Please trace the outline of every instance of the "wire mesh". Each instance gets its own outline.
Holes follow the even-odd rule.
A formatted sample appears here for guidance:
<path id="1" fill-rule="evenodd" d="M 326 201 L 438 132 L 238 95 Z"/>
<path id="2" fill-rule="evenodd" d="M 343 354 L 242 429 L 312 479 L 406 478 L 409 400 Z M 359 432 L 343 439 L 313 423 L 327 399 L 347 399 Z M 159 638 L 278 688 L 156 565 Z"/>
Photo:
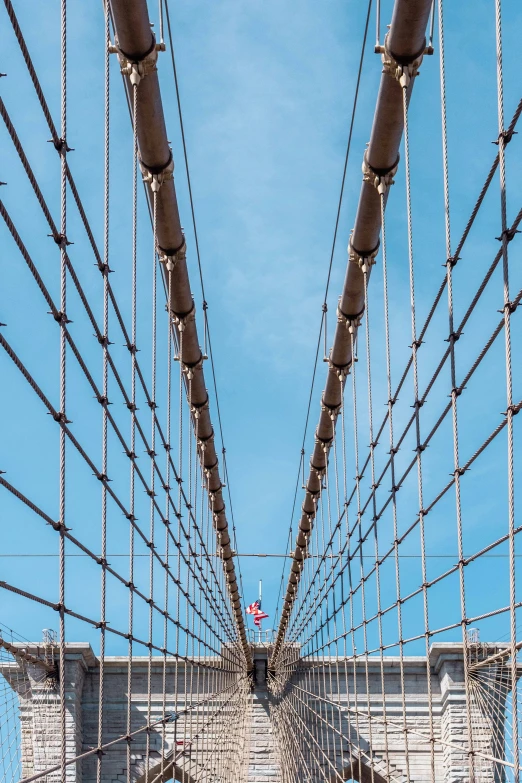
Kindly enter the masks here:
<path id="1" fill-rule="evenodd" d="M 84 45 L 92 52 L 93 81 L 104 99 L 101 113 L 85 118 L 81 100 L 83 77 L 67 55 L 78 18 L 68 18 L 66 0 L 60 1 L 60 94 L 39 77 L 12 2 L 5 0 L 5 21 L 11 23 L 12 42 L 25 62 L 35 132 L 28 136 L 26 119 L 6 99 L 0 106 L 19 187 L 0 203 L 7 248 L 18 264 L 13 285 L 31 312 L 31 340 L 24 339 L 27 310 L 10 309 L 8 325 L 1 334 L 2 370 L 9 393 L 24 401 L 24 434 L 32 433 L 21 462 L 17 449 L 20 433 L 6 423 L 6 454 L 14 455 L 1 478 L 4 505 L 24 527 L 28 550 L 58 554 L 43 571 L 6 566 L 0 586 L 13 612 L 22 612 L 31 628 L 58 627 L 45 645 L 15 640 L 12 652 L 1 648 L 3 718 L 0 724 L 4 780 L 117 780 L 154 782 L 169 779 L 225 781 L 240 780 L 244 763 L 250 688 L 247 663 L 230 590 L 230 566 L 223 560 L 224 530 L 216 530 L 215 493 L 207 489 L 211 470 L 203 466 L 206 443 L 198 433 L 199 410 L 192 402 L 193 369 L 182 362 L 183 321 L 171 312 L 172 269 L 160 263 L 156 227 L 156 190 L 141 192 L 138 176 L 141 160 L 135 119 L 142 91 L 136 82 L 128 106 L 117 57 L 110 53 L 114 36 L 109 3 L 104 4 L 103 25 L 85 33 Z M 83 157 L 72 149 L 83 127 L 101 130 L 94 147 L 98 162 L 86 176 Z M 24 217 L 24 202 L 34 205 L 35 222 L 31 229 Z M 52 118 L 57 101 L 62 106 L 59 131 Z M 39 166 L 42 145 L 50 160 L 44 173 Z M 53 43 L 40 40 L 38 56 Z M 127 555 L 111 561 L 110 550 Z M 27 664 L 24 651 L 39 662 Z"/>
<path id="2" fill-rule="evenodd" d="M 11 635 L 0 649 L 1 694 L 0 741 L 4 780 L 116 781 L 243 781 L 252 719 L 251 678 L 217 537 L 214 511 L 192 392 L 193 368 L 183 364 L 183 318 L 171 317 L 171 270 L 158 263 L 157 192 L 138 188 L 139 147 L 136 121 L 140 79 L 125 96 L 116 59 L 108 54 L 113 36 L 109 4 L 104 5 L 104 26 L 90 40 L 97 89 L 104 95 L 103 114 L 86 118 L 80 99 L 86 74 L 67 56 L 71 32 L 66 0 L 60 0 L 60 91 L 46 97 L 10 0 L 3 1 L 33 94 L 34 128 L 17 108 L 0 99 L 0 107 L 18 180 L 16 198 L 7 191 L 0 210 L 10 252 L 17 260 L 13 278 L 22 307 L 7 301 L 8 323 L 0 335 L 5 386 L 24 411 L 23 419 L 6 415 L 7 475 L 0 475 L 7 510 L 23 526 L 29 544 L 56 556 L 42 573 L 7 563 L 0 588 L 36 627 L 57 625 L 59 632 L 40 645 Z M 468 212 L 456 220 L 451 200 L 461 169 L 475 167 L 460 144 L 458 166 L 451 166 L 451 123 L 461 108 L 447 101 L 443 2 L 437 4 L 438 40 L 430 33 L 440 63 L 440 99 L 419 116 L 405 80 L 402 97 L 404 141 L 395 190 L 381 192 L 381 242 L 375 265 L 363 258 L 364 315 L 345 320 L 353 359 L 348 377 L 340 372 L 341 408 L 329 411 L 337 436 L 324 446 L 328 467 L 315 471 L 320 486 L 303 559 L 294 571 L 292 613 L 281 646 L 272 631 L 250 637 L 251 644 L 274 651 L 269 665 L 270 708 L 284 783 L 342 780 L 410 783 L 441 780 L 519 781 L 520 689 L 517 571 L 520 529 L 515 513 L 518 414 L 522 406 L 519 307 L 521 301 L 519 177 L 509 175 L 522 101 L 504 88 L 501 2 L 495 1 L 496 116 L 490 121 L 497 148 L 467 192 L 457 191 Z M 89 193 L 72 139 L 93 124 L 98 130 Z M 423 132 L 441 126 L 442 172 L 435 188 L 423 154 Z M 420 203 L 433 211 L 444 243 L 433 246 L 416 231 Z M 327 339 L 328 305 L 324 300 L 317 352 Z M 38 205 L 34 225 L 25 224 L 25 203 Z M 456 552 L 453 565 L 434 554 L 443 548 Z M 492 555 L 505 557 L 508 567 L 492 570 Z M 111 562 L 110 551 L 125 553 L 126 564 Z M 38 158 L 50 132 L 45 167 Z M 377 14 L 377 47 L 381 48 L 380 2 Z M 475 233 L 482 218 L 490 238 Z M 52 115 L 60 103 L 60 130 Z M 27 338 L 27 311 L 31 312 L 30 344 Z M 168 3 L 164 6 L 172 50 Z M 205 341 L 210 338 L 204 302 Z"/>
<path id="3" fill-rule="evenodd" d="M 0 646 L 0 751 L 2 762 L 2 778 L 6 783 L 19 780 L 22 775 L 21 762 L 22 754 L 21 750 L 22 738 L 20 716 L 21 718 L 21 706 L 15 691 L 11 686 L 9 674 L 14 668 L 18 670 L 14 656 L 2 646 Z M 12 644 L 19 639 L 12 630 L 0 625 L 2 640 Z M 20 689 L 25 690 L 29 688 L 29 679 L 24 671 L 19 671 L 16 678 L 20 680 Z"/>
<path id="4" fill-rule="evenodd" d="M 516 236 L 522 217 L 519 187 L 510 181 L 507 161 L 517 154 L 511 143 L 522 107 L 515 92 L 509 96 L 510 118 L 505 125 L 502 68 L 501 3 L 496 3 L 496 34 L 488 39 L 497 64 L 498 123 L 492 112 L 490 131 L 499 149 L 488 164 L 489 172 L 465 199 L 468 214 L 462 222 L 462 189 L 456 185 L 457 171 L 467 166 L 465 146 L 459 145 L 459 165 L 452 169 L 448 163 L 454 141 L 447 131 L 460 108 L 446 98 L 445 56 L 455 62 L 454 53 L 445 51 L 443 3 L 439 1 L 436 52 L 440 66 L 440 99 L 416 109 L 421 83 L 411 93 L 408 79 L 402 79 L 404 132 L 400 165 L 393 191 L 381 188 L 381 243 L 376 258 L 359 258 L 364 282 L 364 315 L 346 320 L 353 358 L 347 379 L 329 355 L 329 371 L 338 374 L 343 393 L 342 407 L 329 410 L 334 436 L 331 442 L 315 438 L 324 447 L 326 469 L 310 468 L 319 493 L 309 479 L 294 561 L 283 614 L 270 665 L 272 710 L 282 756 L 283 780 L 433 781 L 441 779 L 489 781 L 518 780 L 519 688 L 517 613 L 521 605 L 516 584 L 519 527 L 515 520 L 516 415 L 521 407 L 521 377 L 511 358 L 520 347 L 519 306 L 522 280 L 514 259 L 519 252 Z M 442 124 L 442 175 L 436 182 L 422 155 L 423 137 Z M 428 191 L 433 218 L 446 241 L 431 248 L 415 226 Z M 476 234 L 481 218 L 496 238 L 477 245 Z M 434 554 L 442 546 L 456 553 L 451 566 Z M 448 198 L 452 189 L 459 192 L 458 220 Z M 502 556 L 500 567 L 492 571 L 488 556 Z M 437 65 L 425 56 L 422 72 Z M 481 642 L 467 630 L 479 626 Z M 406 66 L 397 66 L 397 80 Z"/>

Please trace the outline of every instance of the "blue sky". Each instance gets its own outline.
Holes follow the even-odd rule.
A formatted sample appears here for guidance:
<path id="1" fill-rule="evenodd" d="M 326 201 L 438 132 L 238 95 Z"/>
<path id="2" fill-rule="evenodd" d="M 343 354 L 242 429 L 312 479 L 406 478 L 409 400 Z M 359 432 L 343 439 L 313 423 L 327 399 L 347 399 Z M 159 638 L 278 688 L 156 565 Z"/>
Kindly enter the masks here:
<path id="1" fill-rule="evenodd" d="M 180 0 L 170 5 L 194 199 L 239 549 L 244 552 L 285 552 L 365 18 L 366 4 L 343 0 L 276 2 Z M 494 157 L 497 132 L 494 15 L 493 0 L 446 5 L 446 56 L 452 237 L 459 238 Z M 410 107 L 414 237 L 418 317 L 420 325 L 443 277 L 444 243 L 438 45 L 434 56 L 425 58 Z M 103 226 L 103 17 L 101 4 L 70 7 L 69 124 L 70 163 L 100 246 Z M 3 355 L 0 403 L 5 416 L 0 462 L 8 480 L 57 516 L 57 430 Z M 55 326 L 2 223 L 0 241 L 3 281 L 0 303 L 4 334 L 57 401 L 58 342 Z M 59 165 L 5 12 L 0 33 L 1 93 L 56 219 L 59 215 Z M 112 64 L 111 237 L 112 280 L 128 318 L 130 311 L 129 277 L 131 156 L 129 120 L 115 60 Z M 373 49 L 375 20 L 372 16 L 329 294 L 328 335 L 333 335 L 336 302 L 344 279 L 347 243 L 360 190 L 362 153 L 369 136 L 381 68 Z M 501 437 L 463 481 L 465 550 L 469 554 L 506 532 L 505 438 Z M 3 125 L 0 129 L 2 197 L 56 300 L 59 282 L 57 253 Z M 402 164 L 387 207 L 391 326 L 395 380 L 399 377 L 411 345 L 404 180 Z M 497 425 L 505 405 L 502 334 L 459 405 L 464 460 Z M 55 121 L 59 122 L 59 3 L 18 0 L 15 6 Z M 455 273 L 456 316 L 462 315 L 497 249 L 500 230 L 499 189 L 496 178 Z M 194 294 L 200 313 L 201 300 L 169 54 L 162 54 L 159 69 Z M 100 487 L 70 451 L 68 513 L 75 535 L 97 548 Z M 56 537 L 14 499 L 2 493 L 3 553 L 56 552 Z M 498 269 L 458 347 L 458 370 L 464 374 L 499 318 L 503 283 Z M 507 560 L 495 558 L 468 567 L 470 614 L 507 604 Z M 1 558 L 3 579 L 56 600 L 56 558 Z M 380 424 L 386 399 L 382 307 L 382 273 L 378 257 L 371 281 L 373 345 L 374 418 Z M 508 122 L 520 98 L 517 51 L 522 12 L 515 0 L 504 1 L 505 111 Z M 99 410 L 89 390 L 72 371 L 69 395 L 70 417 L 82 442 L 99 450 Z M 257 581 L 263 578 L 265 607 L 272 625 L 283 560 L 241 560 L 246 603 L 257 597 Z M 76 212 L 69 208 L 71 251 L 98 318 L 101 314 L 101 282 Z M 56 625 L 55 615 L 5 593 L 0 620 L 26 636 L 39 638 L 42 627 Z M 425 456 L 426 495 L 433 498 L 453 468 L 449 420 Z M 454 496 L 451 491 L 428 522 L 428 547 L 440 554 L 456 554 Z M 79 611 L 97 605 L 94 567 L 78 560 L 68 571 L 68 590 Z M 438 363 L 448 331 L 445 303 L 430 329 L 420 360 L 421 388 Z M 100 377 L 99 348 L 71 287 L 69 312 L 75 336 Z M 453 621 L 460 611 L 454 579 L 433 590 L 433 627 Z M 508 223 L 520 208 L 521 158 L 517 136 L 508 148 Z M 148 368 L 150 275 L 140 271 L 139 327 L 143 346 L 140 360 Z M 447 372 L 423 410 L 426 432 L 436 420 L 449 392 Z M 414 474 L 400 497 L 400 520 L 405 530 L 418 510 Z M 514 400 L 522 399 L 522 373 L 517 360 L 521 336 L 516 313 L 513 318 Z M 310 453 L 326 367 L 320 362 L 305 452 Z M 124 493 L 129 470 L 115 443 L 110 444 L 115 486 Z M 521 287 L 519 239 L 510 245 L 513 292 Z M 413 391 L 410 378 L 396 415 L 396 431 L 409 414 Z M 144 204 L 140 202 L 140 253 L 151 255 Z M 483 626 L 485 637 L 500 638 L 507 630 L 505 618 Z M 367 446 L 367 407 L 360 405 L 360 445 Z M 416 561 L 405 570 L 405 585 L 419 585 L 419 568 Z M 111 525 L 109 551 L 119 549 L 124 541 L 115 523 Z M 110 595 L 109 615 L 126 605 L 124 594 Z M 119 338 L 112 349 L 119 362 L 128 358 Z M 86 629 L 71 622 L 70 638 L 83 639 Z M 383 26 L 390 21 L 392 2 L 382 1 Z M 361 400 L 365 392 L 364 360 L 358 365 Z M 417 608 L 407 617 L 412 629 L 420 630 Z M 433 560 L 432 576 L 454 561 Z M 128 411 L 113 405 L 118 421 L 128 422 Z M 484 589 L 485 574 L 496 574 L 490 589 Z"/>

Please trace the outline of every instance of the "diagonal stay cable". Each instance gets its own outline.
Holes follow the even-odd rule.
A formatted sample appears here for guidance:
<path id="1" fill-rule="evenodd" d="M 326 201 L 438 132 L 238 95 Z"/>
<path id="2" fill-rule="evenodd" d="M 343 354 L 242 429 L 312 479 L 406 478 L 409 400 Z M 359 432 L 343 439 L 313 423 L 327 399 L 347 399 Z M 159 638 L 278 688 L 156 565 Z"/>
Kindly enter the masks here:
<path id="1" fill-rule="evenodd" d="M 59 239 L 59 233 L 14 127 L 2 99 L 0 97 L 0 112 L 38 201 L 47 220 L 55 241 Z M 55 320 L 59 318 L 58 310 L 51 302 L 47 291 L 33 264 L 29 262 L 27 252 L 3 205 L 0 202 L 0 211 L 23 256 L 29 265 L 35 278 L 50 307 Z M 102 347 L 104 342 L 103 336 L 68 254 L 66 253 L 66 264 L 95 332 L 95 336 Z M 99 402 L 103 404 L 104 396 L 99 393 L 81 355 L 72 343 L 69 333 L 66 329 L 66 337 Z M 110 352 L 107 347 L 107 357 L 109 365 L 127 406 L 131 411 L 131 402 Z M 125 443 L 115 423 L 113 417 L 109 415 L 109 420 L 129 458 L 134 460 L 136 472 L 144 486 L 146 492 L 150 491 L 143 476 L 137 467 L 132 452 Z M 145 447 L 145 452 L 150 453 L 150 447 L 139 419 L 135 416 L 137 429 Z M 163 433 L 156 416 L 154 408 L 154 416 L 164 448 L 168 451 Z M 155 470 L 162 486 L 166 485 L 159 468 L 155 462 Z M 141 382 L 150 408 L 151 398 L 144 380 Z M 177 481 L 179 481 L 178 472 L 169 453 L 169 461 Z M 183 488 L 182 497 L 190 516 L 193 517 Z M 205 544 L 197 527 L 201 547 L 205 550 Z M 101 272 L 104 267 L 101 257 L 98 263 Z M 126 331 L 127 348 L 132 348 Z M 142 379 L 141 371 L 136 361 L 137 372 Z M 170 502 L 177 516 L 181 513 Z M 231 619 L 230 611 L 228 611 L 229 619 Z M 216 574 L 212 568 L 215 579 Z"/>
<path id="2" fill-rule="evenodd" d="M 0 333 L 0 344 L 28 382 L 54 419 L 59 425 L 93 472 L 106 488 L 108 493 L 125 516 L 130 522 L 146 546 L 149 546 L 149 540 L 134 518 L 131 519 L 126 507 L 116 494 L 110 485 L 108 478 L 101 473 L 69 428 L 61 415 L 54 407 L 19 358 L 6 339 Z M 155 548 L 150 548 L 154 558 L 158 560 L 163 569 L 168 567 Z M 169 568 L 170 579 L 177 585 L 178 580 Z M 199 614 L 198 608 L 189 598 L 187 593 L 187 598 L 190 602 L 194 611 Z M 163 614 L 163 610 L 158 606 L 154 604 L 158 612 Z M 63 525 L 59 525 L 61 535 Z M 171 621 L 176 625 L 176 620 Z M 159 508 L 157 513 L 161 514 Z"/>
<path id="3" fill-rule="evenodd" d="M 457 336 L 461 334 L 468 320 L 502 256 L 501 248 L 497 253 L 472 300 L 456 331 Z M 486 191 L 492 178 L 492 174 L 498 165 L 498 156 L 497 156 L 473 211 L 472 216 L 467 224 L 462 238 L 458 245 L 461 249 L 469 232 L 470 224 L 478 212 L 478 205 L 482 203 Z M 445 351 L 442 359 L 436 369 L 421 398 L 421 402 L 424 403 L 428 395 L 450 354 L 449 346 Z M 368 508 L 374 494 L 391 464 L 391 457 L 386 463 L 384 468 L 362 509 L 362 514 Z M 397 452 L 407 433 L 416 419 L 412 414 L 396 445 Z M 515 218 L 509 230 L 510 238 L 514 238 L 518 226 L 522 220 L 522 209 Z M 509 128 L 514 129 L 516 122 L 522 112 L 522 100 L 518 106 Z M 396 399 L 403 382 L 411 365 L 411 356 L 408 361 L 406 370 L 402 377 L 394 397 Z M 409 472 L 415 464 L 415 459 L 413 459 L 401 480 L 397 483 L 397 487 L 401 486 Z M 378 520 L 392 499 L 391 495 L 377 515 Z M 376 523 L 375 519 L 366 531 L 362 541 L 364 542 Z M 360 472 L 362 477 L 369 463 L 370 457 L 369 454 Z M 440 301 L 440 295 L 446 286 L 446 275 L 443 283 L 435 301 Z M 319 562 L 312 582 L 317 578 L 320 572 L 321 562 Z M 378 435 L 377 440 L 388 417 L 388 410 L 385 415 Z M 294 620 L 294 625 L 304 606 L 303 602 Z M 355 486 L 347 504 L 348 505 L 354 496 Z M 451 406 L 446 406 L 443 418 L 449 411 Z M 352 555 L 357 553 L 361 544 L 360 542 Z M 468 374 L 463 385 L 468 381 L 472 375 Z M 424 334 L 427 327 L 426 323 L 421 333 Z M 430 319 L 434 311 L 433 306 L 430 311 Z M 442 422 L 442 418 L 437 421 L 437 427 Z M 342 521 L 338 520 L 336 529 Z M 355 524 L 350 535 L 355 531 Z M 472 373 L 476 368 L 474 364 Z"/>
<path id="4" fill-rule="evenodd" d="M 147 724 L 132 732 L 128 735 L 123 735 L 106 743 L 99 747 L 92 748 L 66 761 L 66 767 L 92 755 L 102 753 L 109 748 L 121 742 L 127 741 L 144 732 L 149 732 L 154 728 L 161 726 L 172 721 L 172 717 L 170 715 Z M 177 715 L 182 716 L 203 705 L 209 701 L 217 698 L 232 687 L 229 685 L 220 692 L 215 693 L 205 699 L 201 700 L 193 705 L 180 711 Z M 19 783 L 30 783 L 59 770 L 61 765 L 58 765 L 53 767 L 47 768 L 31 776 L 21 779 Z M 236 686 L 236 691 L 240 686 L 240 682 Z"/>
<path id="5" fill-rule="evenodd" d="M 61 532 L 61 527 L 60 523 L 54 520 L 38 506 L 0 475 L 0 485 L 6 489 L 39 516 L 57 532 Z M 103 559 L 92 551 L 67 530 L 63 531 L 64 537 L 80 550 L 88 557 L 100 565 L 102 565 Z M 114 569 L 106 561 L 104 569 L 125 586 L 129 587 L 129 581 Z M 150 598 L 137 587 L 133 584 L 132 589 L 133 594 L 138 596 L 148 605 L 150 605 Z M 210 629 L 207 621 L 201 615 L 199 610 L 194 609 L 194 612 L 200 616 L 204 624 Z M 160 608 L 156 603 L 151 604 L 160 614 L 165 615 L 165 611 Z M 179 623 L 167 614 L 166 618 L 177 626 Z M 218 651 L 213 648 L 208 648 L 217 653 Z M 178 580 L 174 581 L 178 585 Z"/>
<path id="6" fill-rule="evenodd" d="M 194 238 L 205 320 L 205 335 L 208 342 L 208 346 L 217 416 L 221 442 L 224 474 L 227 487 L 234 540 L 236 540 L 236 527 L 232 507 L 231 492 L 229 484 L 229 475 L 226 463 L 226 452 L 215 368 L 208 314 L 208 302 L 206 296 L 204 284 L 200 250 L 193 195 L 184 125 L 173 40 L 171 26 L 168 0 L 165 0 L 165 12 L 169 39 L 171 59 L 175 89 L 185 168 Z M 243 602 L 245 601 L 240 563 L 238 569 L 240 577 L 241 591 Z"/>
<path id="7" fill-rule="evenodd" d="M 289 536 L 290 543 L 292 536 L 292 523 L 296 505 L 301 471 L 301 465 L 304 458 L 304 452 L 309 422 L 322 335 L 325 324 L 327 303 L 334 257 L 336 246 L 344 193 L 347 171 L 351 148 L 354 126 L 359 94 L 372 5 L 372 0 L 368 0 L 366 17 L 355 88 L 348 136 L 344 160 L 340 191 L 337 206 L 335 222 L 322 307 L 320 326 L 317 342 L 306 415 L 299 462 L 291 516 Z M 279 604 L 282 587 L 284 583 L 285 568 L 283 567 L 277 604 Z"/>
<path id="8" fill-rule="evenodd" d="M 460 241 L 457 247 L 457 252 L 461 251 L 480 208 L 498 165 L 498 154 L 489 172 L 484 185 L 475 204 Z M 428 317 L 419 336 L 422 339 L 434 313 L 437 305 L 441 298 L 446 285 L 446 275 L 437 295 L 434 304 L 430 310 Z M 501 253 L 498 253 L 483 283 L 466 316 L 468 318 L 491 275 L 494 268 L 500 259 Z M 518 104 L 506 135 L 509 141 L 512 137 L 522 110 L 522 99 Z M 407 376 L 412 361 L 410 357 L 392 402 L 395 402 L 398 394 Z M 518 217 L 509 231 L 509 241 L 513 238 L 517 226 L 520 221 Z M 379 439 L 389 415 L 389 411 L 387 410 L 381 426 L 378 431 L 377 440 Z M 360 472 L 362 476 L 370 463 L 371 456 L 369 453 Z M 413 415 L 405 432 L 402 437 L 404 438 L 407 431 L 415 420 Z M 449 354 L 447 350 L 446 355 L 438 369 L 440 371 Z M 347 506 L 355 494 L 355 487 L 348 501 Z M 320 570 L 321 562 L 317 566 L 316 577 Z M 453 262 L 457 263 L 458 257 L 456 252 Z M 303 610 L 304 603 L 300 605 L 299 612 Z M 365 509 L 371 500 L 372 494 L 365 506 Z M 391 464 L 389 459 L 387 467 Z M 400 440 L 397 445 L 400 446 Z"/>
<path id="9" fill-rule="evenodd" d="M 95 628 L 100 628 L 100 620 L 88 617 L 72 610 L 58 602 L 50 601 L 40 596 L 24 590 L 9 583 L 4 580 L 0 580 L 0 588 L 8 591 L 34 602 L 52 609 L 57 612 L 63 612 L 63 614 L 77 619 Z M 221 655 L 220 651 L 215 651 L 219 661 L 215 666 L 179 653 L 178 651 L 167 650 L 167 654 L 175 659 L 182 660 L 192 666 L 197 666 L 219 672 L 223 671 L 221 663 Z M 135 636 L 114 628 L 107 624 L 106 631 L 124 639 L 130 639 L 148 649 L 151 649 L 164 654 L 164 648 L 156 644 L 141 639 Z M 238 673 L 242 673 L 241 668 L 230 670 Z M 189 633 L 188 629 L 184 629 L 185 633 Z"/>
<path id="10" fill-rule="evenodd" d="M 35 69 L 12 5 L 11 0 L 3 0 L 6 8 L 43 112 L 49 127 L 55 148 L 59 151 L 61 143 Z M 99 270 L 103 274 L 104 264 L 96 244 L 88 219 L 67 161 L 65 160 L 66 176 L 83 224 L 89 239 Z M 99 342 L 102 336 L 89 304 L 74 269 L 67 258 L 69 272 L 77 289 L 79 296 L 94 327 Z M 132 345 L 112 287 L 109 280 L 108 285 L 109 297 L 114 309 L 128 349 L 131 350 L 137 347 Z M 25 168 L 43 211 L 50 224 L 53 222 L 34 177 Z M 130 400 L 115 368 L 111 355 L 108 353 L 109 364 L 128 407 Z M 140 366 L 136 358 L 136 371 L 150 408 L 152 400 Z M 156 424 L 164 449 L 168 447 L 159 420 L 155 417 Z M 138 429 L 146 447 L 146 451 L 150 451 L 140 424 Z M 24 164 L 21 144 L 14 143 Z M 213 567 L 210 566 L 220 593 L 221 588 Z M 55 241 L 59 236 L 56 226 L 51 227 Z M 171 466 L 178 481 L 176 469 L 171 459 Z M 182 494 L 186 506 L 188 502 L 183 490 Z M 15 129 L 6 122 L 9 132 Z M 229 608 L 225 601 L 225 608 L 230 615 Z M 201 544 L 204 549 L 206 545 L 201 540 Z"/>

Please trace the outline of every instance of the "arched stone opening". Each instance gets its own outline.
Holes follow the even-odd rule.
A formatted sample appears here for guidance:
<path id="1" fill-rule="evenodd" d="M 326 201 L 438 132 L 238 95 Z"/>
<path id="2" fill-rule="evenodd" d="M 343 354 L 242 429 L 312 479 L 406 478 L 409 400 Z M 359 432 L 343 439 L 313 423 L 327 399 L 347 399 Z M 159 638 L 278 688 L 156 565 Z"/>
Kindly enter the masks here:
<path id="1" fill-rule="evenodd" d="M 369 765 L 366 764 L 358 758 L 353 758 L 353 762 L 344 767 L 341 771 L 342 779 L 347 782 L 354 781 L 357 783 L 388 783 L 375 769 L 372 771 Z"/>
<path id="2" fill-rule="evenodd" d="M 136 779 L 135 783 L 167 783 L 172 780 L 182 783 L 195 783 L 195 779 L 180 766 L 175 764 L 170 757 L 169 759 L 170 754 L 167 754 L 165 758 L 153 766 L 149 768 L 148 772 L 143 773 L 140 777 Z"/>

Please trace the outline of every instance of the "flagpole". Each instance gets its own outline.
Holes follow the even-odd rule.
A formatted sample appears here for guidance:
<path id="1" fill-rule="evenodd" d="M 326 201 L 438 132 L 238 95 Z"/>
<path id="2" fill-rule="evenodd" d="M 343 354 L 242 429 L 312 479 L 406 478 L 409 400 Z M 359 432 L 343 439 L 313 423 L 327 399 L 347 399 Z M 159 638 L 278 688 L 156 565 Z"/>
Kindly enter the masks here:
<path id="1" fill-rule="evenodd" d="M 262 609 L 262 580 L 259 580 L 259 608 Z M 261 625 L 262 621 L 261 619 L 259 622 L 259 631 L 258 642 L 261 643 L 261 639 L 262 627 Z"/>

